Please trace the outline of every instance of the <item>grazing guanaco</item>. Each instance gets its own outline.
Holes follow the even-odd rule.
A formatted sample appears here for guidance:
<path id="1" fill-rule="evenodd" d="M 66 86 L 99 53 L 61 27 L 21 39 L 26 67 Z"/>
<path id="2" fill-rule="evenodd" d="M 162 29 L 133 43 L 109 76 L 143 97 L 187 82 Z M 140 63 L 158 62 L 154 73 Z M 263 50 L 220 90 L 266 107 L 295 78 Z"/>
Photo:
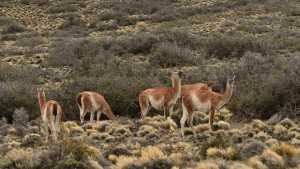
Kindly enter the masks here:
<path id="1" fill-rule="evenodd" d="M 175 105 L 177 101 L 181 96 L 181 78 L 182 72 L 178 71 L 180 72 L 172 72 L 170 77 L 172 82 L 172 87 L 160 87 L 147 89 L 140 92 L 139 97 L 139 103 L 141 111 L 141 118 L 144 118 L 147 114 L 151 107 L 152 107 L 157 110 L 162 111 L 162 109 L 164 113 L 164 117 L 167 118 L 168 114 L 168 113 L 172 113 L 174 105 Z"/>
<path id="2" fill-rule="evenodd" d="M 46 101 L 46 98 L 44 90 L 38 88 L 37 91 L 37 96 L 38 98 L 41 115 L 42 123 L 42 127 L 46 136 L 46 142 L 48 142 L 49 132 L 49 128 L 54 140 L 56 143 L 58 136 L 59 131 L 60 133 L 60 125 L 63 115 L 62 109 L 60 105 L 57 101 L 53 100 Z"/>
<path id="3" fill-rule="evenodd" d="M 181 133 L 183 137 L 184 135 L 184 126 L 187 119 L 189 119 L 189 124 L 192 128 L 193 130 L 193 112 L 196 111 L 209 112 L 209 126 L 212 131 L 212 127 L 214 118 L 214 114 L 215 112 L 220 110 L 224 105 L 228 103 L 231 98 L 233 91 L 235 75 L 233 78 L 227 80 L 226 87 L 224 93 L 218 93 L 211 90 L 205 90 L 201 89 L 193 90 L 192 92 L 188 92 L 182 95 L 181 102 L 182 100 L 182 105 L 183 113 L 182 117 L 180 121 L 181 125 Z"/>
<path id="4" fill-rule="evenodd" d="M 116 118 L 109 105 L 105 99 L 104 96 L 96 92 L 90 91 L 84 91 L 82 92 L 81 92 L 77 95 L 76 100 L 78 106 L 80 110 L 80 116 L 81 124 L 82 122 L 83 124 L 85 115 L 89 112 L 91 113 L 90 118 L 90 122 L 93 122 L 94 120 L 94 115 L 96 111 L 97 113 L 97 121 L 99 121 L 101 116 L 101 113 L 104 113 L 110 120 L 114 120 Z"/>

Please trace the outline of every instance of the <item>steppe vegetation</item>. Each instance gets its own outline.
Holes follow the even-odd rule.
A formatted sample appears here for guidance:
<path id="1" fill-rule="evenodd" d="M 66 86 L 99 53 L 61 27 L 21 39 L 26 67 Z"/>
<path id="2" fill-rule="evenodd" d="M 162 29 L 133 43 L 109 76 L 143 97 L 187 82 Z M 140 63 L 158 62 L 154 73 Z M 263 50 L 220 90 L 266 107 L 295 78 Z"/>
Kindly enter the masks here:
<path id="1" fill-rule="evenodd" d="M 0 117 L 4 119 L 0 123 L 0 168 L 7 169 L 24 168 L 29 169 L 46 168 L 131 168 L 160 168 L 233 169 L 237 168 L 272 169 L 300 168 L 300 117 L 300 8 L 298 0 L 112 0 L 82 0 L 0 0 Z M 234 71 L 236 75 L 236 85 L 233 97 L 227 107 L 231 112 L 225 111 L 218 115 L 215 132 L 207 131 L 208 115 L 199 113 L 195 121 L 197 134 L 193 136 L 189 128 L 186 132 L 187 138 L 181 139 L 178 128 L 180 114 L 172 117 L 174 121 L 166 121 L 155 112 L 142 121 L 139 120 L 138 93 L 145 88 L 160 86 L 170 86 L 168 72 L 179 69 L 184 72 L 183 84 L 216 80 L 223 84 L 228 76 Z M 64 129 L 57 144 L 45 145 L 43 136 L 40 132 L 40 115 L 36 94 L 36 87 L 45 87 L 47 96 L 60 102 L 68 121 L 63 122 Z M 119 117 L 117 121 L 110 121 L 103 118 L 101 122 L 93 124 L 78 125 L 79 111 L 75 103 L 75 95 L 82 90 L 92 90 L 101 92 Z"/>

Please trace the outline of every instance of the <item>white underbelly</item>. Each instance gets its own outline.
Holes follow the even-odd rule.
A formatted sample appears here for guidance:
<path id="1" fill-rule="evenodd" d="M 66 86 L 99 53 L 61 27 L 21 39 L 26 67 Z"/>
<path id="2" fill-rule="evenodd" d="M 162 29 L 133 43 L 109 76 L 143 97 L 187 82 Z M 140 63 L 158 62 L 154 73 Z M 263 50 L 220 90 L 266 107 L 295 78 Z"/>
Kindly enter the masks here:
<path id="1" fill-rule="evenodd" d="M 192 96 L 193 106 L 193 111 L 207 112 L 209 111 L 211 106 L 211 102 L 209 100 L 205 102 L 201 102 L 196 95 L 194 95 Z"/>
<path id="2" fill-rule="evenodd" d="M 91 112 L 96 112 L 100 107 L 99 103 L 98 105 L 95 98 L 95 96 L 91 95 L 90 99 L 91 97 L 91 100 L 92 107 L 91 108 Z"/>
<path id="3" fill-rule="evenodd" d="M 162 110 L 163 109 L 164 97 L 161 97 L 161 99 L 156 100 L 154 97 L 150 96 L 149 95 L 149 99 L 151 106 L 157 110 Z"/>

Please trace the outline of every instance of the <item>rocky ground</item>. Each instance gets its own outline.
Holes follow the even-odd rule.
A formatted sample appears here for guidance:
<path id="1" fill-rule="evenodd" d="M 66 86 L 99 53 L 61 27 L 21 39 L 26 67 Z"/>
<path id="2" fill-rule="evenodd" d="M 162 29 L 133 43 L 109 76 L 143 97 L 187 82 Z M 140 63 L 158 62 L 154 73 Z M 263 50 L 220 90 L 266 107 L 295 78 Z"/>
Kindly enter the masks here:
<path id="1" fill-rule="evenodd" d="M 216 115 L 217 121 L 214 126 L 215 131 L 209 131 L 207 123 L 207 115 L 202 113 L 198 114 L 195 120 L 195 130 L 197 134 L 193 135 L 190 128 L 185 130 L 186 136 L 182 139 L 175 115 L 172 119 L 165 120 L 162 116 L 147 117 L 143 120 L 131 119 L 120 117 L 115 121 L 110 121 L 106 120 L 93 123 L 86 123 L 81 126 L 73 121 L 69 121 L 63 122 L 61 135 L 58 143 L 51 142 L 46 144 L 43 136 L 39 130 L 39 121 L 23 122 L 27 119 L 22 118 L 11 125 L 1 122 L 0 167 L 4 169 L 19 168 L 92 168 L 141 169 L 145 168 L 152 169 L 175 169 L 179 168 L 204 169 L 286 169 L 300 169 L 300 127 L 299 122 L 286 118 L 277 122 L 272 119 L 266 122 L 256 119 L 248 123 L 230 124 L 230 113 L 226 111 Z M 16 112 L 20 114 L 25 112 Z"/>

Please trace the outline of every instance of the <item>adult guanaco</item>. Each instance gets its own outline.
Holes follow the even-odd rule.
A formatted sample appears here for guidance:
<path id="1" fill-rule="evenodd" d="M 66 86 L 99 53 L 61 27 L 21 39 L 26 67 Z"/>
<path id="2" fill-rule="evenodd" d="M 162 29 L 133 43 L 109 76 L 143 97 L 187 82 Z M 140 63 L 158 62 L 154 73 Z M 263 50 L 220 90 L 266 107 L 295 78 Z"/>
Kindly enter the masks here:
<path id="1" fill-rule="evenodd" d="M 96 111 L 97 113 L 97 121 L 99 121 L 101 116 L 101 113 L 103 113 L 111 120 L 115 119 L 116 118 L 110 107 L 108 103 L 105 99 L 104 96 L 99 93 L 91 91 L 82 91 L 84 92 L 80 92 L 76 97 L 76 101 L 78 106 L 80 110 L 80 120 L 83 124 L 85 115 L 89 112 L 91 113 L 90 118 L 90 122 L 93 122 L 94 120 L 94 115 Z"/>
<path id="2" fill-rule="evenodd" d="M 166 119 L 168 115 L 168 113 L 172 113 L 174 105 L 175 105 L 177 101 L 181 96 L 181 79 L 182 73 L 183 72 L 180 71 L 176 72 L 172 72 L 170 77 L 172 82 L 172 87 L 162 87 L 150 88 L 142 91 L 139 95 L 139 102 L 141 113 L 141 118 L 144 118 L 147 114 L 151 107 L 152 107 L 157 110 L 162 111 L 164 112 L 164 116 Z"/>
<path id="3" fill-rule="evenodd" d="M 211 90 L 206 90 L 201 89 L 193 90 L 182 95 L 181 102 L 182 100 L 182 105 L 183 113 L 182 117 L 180 121 L 181 127 L 181 133 L 183 137 L 184 135 L 184 126 L 186 122 L 187 119 L 189 119 L 189 124 L 192 128 L 193 132 L 193 112 L 196 111 L 209 112 L 209 124 L 211 131 L 213 126 L 214 114 L 215 112 L 220 110 L 224 105 L 228 103 L 232 96 L 234 85 L 234 81 L 235 77 L 234 75 L 232 79 L 227 79 L 226 87 L 224 92 L 222 93 L 218 93 Z"/>
<path id="4" fill-rule="evenodd" d="M 42 125 L 43 130 L 46 137 L 46 142 L 48 142 L 49 132 L 49 128 L 54 140 L 56 143 L 58 136 L 59 131 L 60 133 L 60 124 L 62 120 L 63 114 L 62 109 L 60 105 L 57 101 L 53 100 L 46 101 L 46 98 L 45 93 L 43 89 L 38 88 L 37 91 L 37 96 L 38 98 L 41 115 Z"/>

